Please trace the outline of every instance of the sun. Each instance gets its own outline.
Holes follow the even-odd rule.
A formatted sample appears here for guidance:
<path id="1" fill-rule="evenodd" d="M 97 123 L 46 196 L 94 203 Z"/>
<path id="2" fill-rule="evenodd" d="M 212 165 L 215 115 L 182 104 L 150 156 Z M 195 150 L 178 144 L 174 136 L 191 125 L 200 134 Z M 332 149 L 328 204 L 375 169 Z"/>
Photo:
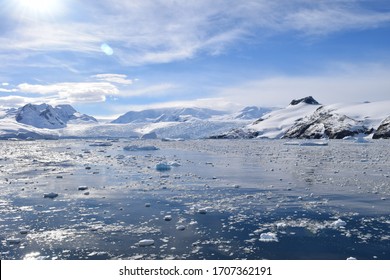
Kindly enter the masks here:
<path id="1" fill-rule="evenodd" d="M 61 8 L 61 0 L 14 0 L 16 3 L 19 9 L 24 13 L 30 14 L 36 16 L 54 15 L 55 14 L 59 12 Z"/>

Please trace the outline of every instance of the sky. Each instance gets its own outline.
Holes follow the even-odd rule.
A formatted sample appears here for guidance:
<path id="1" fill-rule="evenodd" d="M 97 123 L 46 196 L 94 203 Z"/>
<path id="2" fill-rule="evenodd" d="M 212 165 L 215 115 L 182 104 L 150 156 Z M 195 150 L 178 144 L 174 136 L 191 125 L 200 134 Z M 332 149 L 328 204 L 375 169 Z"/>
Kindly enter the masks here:
<path id="1" fill-rule="evenodd" d="M 19 107 L 27 103 L 70 104 L 80 112 L 103 117 L 117 116 L 131 110 L 159 107 L 193 106 L 234 111 L 248 105 L 285 107 L 291 100 L 311 95 L 322 104 L 390 100 L 390 0 L 380 0 L 212 0 L 0 0 L 0 107 Z"/>

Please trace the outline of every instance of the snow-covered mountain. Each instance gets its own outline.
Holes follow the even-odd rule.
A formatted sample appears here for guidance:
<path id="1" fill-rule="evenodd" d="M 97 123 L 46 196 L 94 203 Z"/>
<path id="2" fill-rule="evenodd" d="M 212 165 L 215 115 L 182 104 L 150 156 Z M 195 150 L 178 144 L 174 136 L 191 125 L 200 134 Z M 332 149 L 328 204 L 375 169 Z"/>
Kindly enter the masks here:
<path id="1" fill-rule="evenodd" d="M 7 115 L 11 116 L 15 115 L 15 119 L 18 123 L 22 123 L 28 125 L 38 128 L 43 128 L 54 129 L 66 127 L 67 123 L 71 121 L 78 122 L 98 122 L 95 118 L 87 115 L 78 113 L 72 106 L 68 105 L 59 105 L 53 108 L 51 105 L 45 104 L 36 105 L 28 104 Z"/>
<path id="2" fill-rule="evenodd" d="M 189 120 L 193 118 L 204 120 L 209 119 L 215 116 L 221 116 L 227 114 L 227 112 L 203 108 L 163 108 L 161 109 L 150 109 L 139 111 L 130 111 L 123 115 L 112 121 L 112 123 L 143 123 L 147 122 L 151 123 L 164 122 L 184 122 Z"/>
<path id="3" fill-rule="evenodd" d="M 286 108 L 270 112 L 251 124 L 241 128 L 232 130 L 223 134 L 215 135 L 211 138 L 298 138 L 313 139 L 324 138 L 341 139 L 347 136 L 352 136 L 360 134 L 370 135 L 374 138 L 385 138 L 390 136 L 390 101 L 356 103 L 352 104 L 344 104 L 322 105 L 310 96 L 301 99 L 293 100 Z"/>
<path id="4" fill-rule="evenodd" d="M 311 96 L 293 100 L 286 108 L 276 109 L 253 107 L 247 107 L 237 113 L 233 113 L 202 108 L 179 108 L 153 109 L 136 112 L 132 111 L 127 113 L 110 123 L 99 123 L 95 118 L 78 112 L 69 105 L 59 105 L 54 107 L 47 104 L 34 105 L 28 104 L 18 109 L 0 109 L 0 139 L 18 138 L 23 139 L 31 138 L 38 139 L 55 139 L 63 137 L 93 138 L 110 137 L 143 138 L 141 139 L 159 138 L 191 139 L 208 138 L 222 139 L 229 138 L 269 138 L 273 139 L 288 138 L 335 138 L 340 139 L 347 136 L 368 135 L 375 139 L 380 138 L 390 138 L 390 101 L 343 104 L 322 105 Z"/>
<path id="5" fill-rule="evenodd" d="M 40 138 L 38 139 L 45 138 L 58 138 L 58 131 L 54 130 L 64 128 L 69 124 L 88 124 L 97 123 L 96 119 L 90 116 L 77 112 L 71 105 L 59 105 L 55 107 L 47 104 L 33 105 L 35 104 L 28 104 L 17 109 L 13 108 L 4 110 L 0 114 L 0 138 Z"/>

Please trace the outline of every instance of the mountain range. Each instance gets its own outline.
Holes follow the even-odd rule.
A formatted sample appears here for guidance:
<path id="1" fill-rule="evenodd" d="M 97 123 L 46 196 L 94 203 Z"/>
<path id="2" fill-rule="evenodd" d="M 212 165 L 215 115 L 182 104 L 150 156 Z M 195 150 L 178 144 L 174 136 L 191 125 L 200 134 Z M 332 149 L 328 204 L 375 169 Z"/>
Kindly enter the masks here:
<path id="1" fill-rule="evenodd" d="M 246 107 L 235 113 L 225 111 L 194 107 L 184 108 L 169 108 L 149 109 L 141 111 L 130 111 L 110 122 L 100 123 L 94 117 L 78 112 L 70 105 L 58 105 L 54 107 L 48 104 L 33 105 L 29 104 L 19 108 L 4 109 L 0 111 L 0 139 L 8 139 L 12 138 L 25 139 L 90 138 L 115 137 L 124 137 L 149 139 L 154 138 L 169 139 L 173 138 L 194 139 L 204 138 L 223 139 L 267 138 L 271 139 L 290 138 L 313 139 L 325 138 L 338 139 L 356 136 L 366 136 L 374 139 L 385 138 L 390 138 L 390 101 L 322 105 L 311 96 L 292 100 L 286 108 L 267 108 L 252 106 Z"/>

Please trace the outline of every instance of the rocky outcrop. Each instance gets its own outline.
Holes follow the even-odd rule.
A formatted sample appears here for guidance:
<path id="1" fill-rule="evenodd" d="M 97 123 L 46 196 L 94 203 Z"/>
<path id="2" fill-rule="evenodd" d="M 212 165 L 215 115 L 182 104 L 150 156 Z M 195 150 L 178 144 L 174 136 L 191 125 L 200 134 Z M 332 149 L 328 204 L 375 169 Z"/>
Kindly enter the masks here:
<path id="1" fill-rule="evenodd" d="M 386 139 L 390 139 L 390 116 L 383 120 L 377 129 L 373 136 L 373 139 L 378 139 L 382 138 Z"/>
<path id="2" fill-rule="evenodd" d="M 320 103 L 315 100 L 312 96 L 307 96 L 309 97 L 305 97 L 300 99 L 295 99 L 291 101 L 290 105 L 297 105 L 301 103 L 305 103 L 311 105 L 321 105 Z"/>
<path id="3" fill-rule="evenodd" d="M 283 138 L 292 138 L 315 139 L 325 138 L 336 139 L 342 139 L 348 136 L 353 136 L 359 134 L 368 134 L 372 133 L 373 129 L 364 126 L 362 121 L 355 120 L 345 115 L 341 115 L 328 110 L 323 107 L 319 107 L 313 114 L 297 121 L 290 129 L 288 129 Z"/>
<path id="4" fill-rule="evenodd" d="M 254 131 L 250 131 L 238 128 L 239 129 L 233 129 L 226 133 L 218 135 L 210 136 L 209 139 L 250 139 L 255 138 L 260 135 L 259 134 L 259 133 Z"/>

